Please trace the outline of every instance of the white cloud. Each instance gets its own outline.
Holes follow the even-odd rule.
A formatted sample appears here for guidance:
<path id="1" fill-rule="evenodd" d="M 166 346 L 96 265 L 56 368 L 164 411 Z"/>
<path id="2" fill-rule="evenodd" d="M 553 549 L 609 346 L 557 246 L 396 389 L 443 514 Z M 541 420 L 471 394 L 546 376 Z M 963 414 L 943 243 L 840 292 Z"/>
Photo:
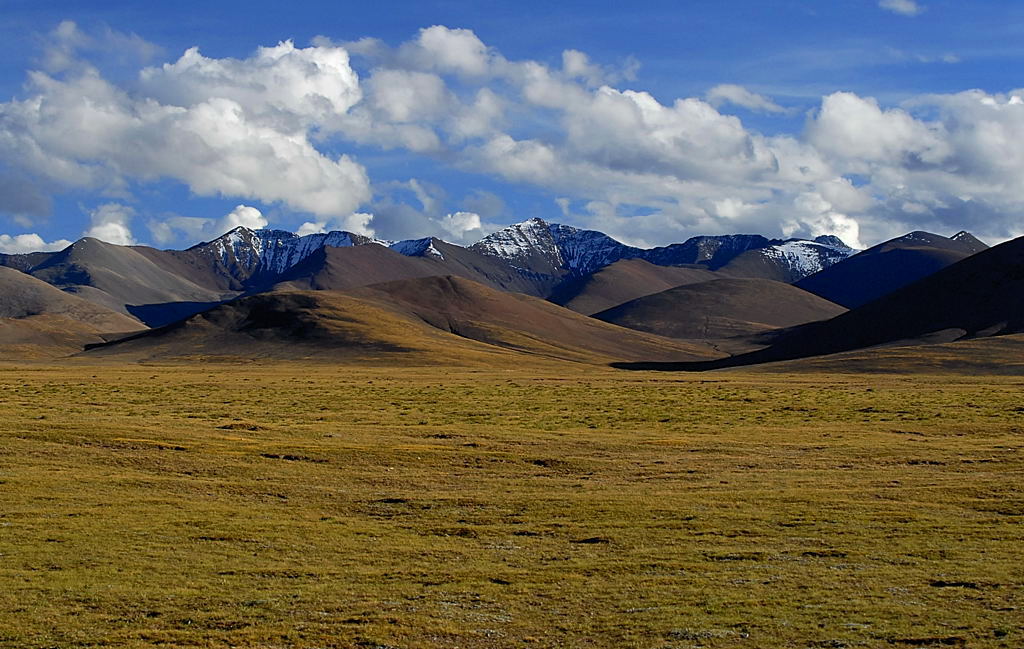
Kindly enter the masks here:
<path id="1" fill-rule="evenodd" d="M 313 222 L 304 222 L 297 231 L 300 236 L 331 231 L 345 231 L 369 237 L 375 237 L 375 231 L 370 225 L 375 215 L 369 213 L 357 212 L 342 218 L 333 218 L 328 220 Z"/>
<path id="2" fill-rule="evenodd" d="M 907 16 L 914 16 L 918 15 L 924 11 L 923 7 L 918 4 L 915 0 L 879 0 L 878 5 L 882 9 Z"/>
<path id="3" fill-rule="evenodd" d="M 265 228 L 268 224 L 267 220 L 259 209 L 253 207 L 240 204 L 218 222 L 217 228 L 222 233 L 230 231 L 239 226 L 254 230 Z"/>
<path id="4" fill-rule="evenodd" d="M 913 118 L 908 112 L 898 108 L 883 110 L 874 99 L 860 97 L 852 93 L 840 92 L 825 97 L 817 115 L 809 124 L 808 137 L 818 150 L 848 159 L 858 159 L 870 162 L 881 162 L 904 159 L 911 155 L 923 162 L 932 162 L 946 155 L 945 145 L 938 126 L 931 126 Z"/>
<path id="5" fill-rule="evenodd" d="M 480 216 L 476 213 L 460 211 L 450 214 L 444 216 L 439 219 L 441 226 L 453 237 L 459 241 L 472 240 L 482 238 L 484 235 Z"/>
<path id="6" fill-rule="evenodd" d="M 134 33 L 128 34 L 106 27 L 100 29 L 98 34 L 94 35 L 85 32 L 73 21 L 63 20 L 48 35 L 43 44 L 43 50 L 40 62 L 43 68 L 51 73 L 73 70 L 88 70 L 92 66 L 82 58 L 83 52 L 121 64 L 146 63 L 162 51 L 160 47 L 146 41 Z"/>
<path id="7" fill-rule="evenodd" d="M 792 217 L 783 223 L 783 234 L 788 237 L 797 236 L 811 238 L 821 235 L 835 235 L 854 248 L 864 248 L 860 238 L 859 223 L 841 212 L 819 192 L 806 192 L 797 196 L 793 202 Z"/>
<path id="8" fill-rule="evenodd" d="M 13 235 L 0 234 L 0 253 L 9 254 L 18 254 L 34 252 L 48 252 L 62 250 L 73 243 L 67 240 L 61 239 L 50 242 L 46 242 L 42 237 L 34 233 Z"/>
<path id="9" fill-rule="evenodd" d="M 261 47 L 248 59 L 214 59 L 203 56 L 197 47 L 190 48 L 175 62 L 145 69 L 140 72 L 140 82 L 149 96 L 167 105 L 193 107 L 215 98 L 230 100 L 244 109 L 246 117 L 283 131 L 299 130 L 311 124 L 328 124 L 337 115 L 344 113 L 361 99 L 358 77 L 350 67 L 348 53 L 342 48 L 333 46 L 298 48 L 290 41 L 284 41 L 273 47 Z"/>
<path id="10" fill-rule="evenodd" d="M 488 49 L 470 29 L 451 29 L 444 26 L 436 25 L 421 30 L 418 40 L 408 45 L 406 55 L 428 61 L 433 68 L 445 72 L 452 72 L 472 77 L 480 77 L 489 73 L 491 61 Z"/>
<path id="11" fill-rule="evenodd" d="M 339 48 L 296 48 L 288 41 L 243 60 L 206 58 L 193 48 L 174 63 L 141 71 L 139 92 L 129 93 L 102 78 L 95 68 L 65 64 L 66 73 L 58 77 L 39 72 L 30 73 L 27 98 L 0 104 L 0 161 L 49 185 L 124 195 L 130 183 L 171 177 L 187 184 L 194 193 L 206 196 L 230 196 L 285 203 L 288 207 L 323 217 L 348 214 L 370 198 L 369 181 L 363 167 L 344 154 L 329 156 L 319 151 L 309 137 L 313 129 L 329 128 L 334 119 L 362 98 L 356 74 L 349 68 L 347 53 Z M 63 24 L 64 40 L 79 38 L 77 27 Z"/>
<path id="12" fill-rule="evenodd" d="M 451 108 L 452 99 L 444 81 L 437 75 L 428 73 L 402 70 L 381 70 L 374 73 L 366 83 L 370 95 L 369 99 L 378 113 L 387 121 L 402 123 L 418 121 L 435 120 L 442 116 Z"/>
<path id="13" fill-rule="evenodd" d="M 720 84 L 710 89 L 706 95 L 706 99 L 712 106 L 719 107 L 726 104 L 732 104 L 743 107 L 755 112 L 770 113 L 787 113 L 787 109 L 780 106 L 767 97 L 750 91 L 742 86 L 731 84 Z"/>
<path id="14" fill-rule="evenodd" d="M 369 184 L 364 169 L 345 155 L 331 158 L 317 151 L 304 133 L 280 131 L 262 121 L 248 119 L 245 108 L 232 99 L 216 97 L 188 108 L 135 99 L 90 73 L 65 82 L 37 73 L 33 77 L 34 94 L 27 100 L 0 104 L 0 159 L 16 160 L 43 178 L 67 186 L 109 191 L 122 188 L 132 179 L 149 180 L 167 176 L 185 182 L 196 194 L 234 196 L 284 202 L 292 208 L 324 215 L 346 213 L 369 198 Z"/>
<path id="15" fill-rule="evenodd" d="M 728 104 L 768 113 L 786 112 L 770 98 L 731 83 L 712 87 L 704 97 L 657 98 L 647 91 L 614 87 L 633 67 L 605 65 L 576 50 L 565 50 L 558 64 L 507 59 L 468 30 L 433 25 L 395 48 L 373 38 L 340 45 L 320 37 L 305 49 L 286 41 L 242 59 L 212 58 L 193 48 L 173 62 L 144 69 L 137 83 L 117 85 L 79 59 L 89 37 L 70 24 L 52 37 L 64 60 L 53 62 L 53 73 L 32 72 L 23 97 L 0 105 L 0 206 L 30 230 L 55 192 L 72 188 L 127 200 L 141 185 L 164 178 L 180 181 L 195 193 L 306 213 L 303 232 L 342 229 L 391 238 L 437 236 L 467 242 L 498 218 L 515 218 L 500 200 L 468 197 L 452 204 L 445 189 L 419 180 L 377 180 L 372 189 L 365 168 L 343 152 L 353 144 L 400 152 L 545 194 L 553 216 L 638 242 L 663 244 L 692 235 L 737 232 L 820 234 L 828 229 L 868 243 L 903 229 L 972 229 L 995 240 L 1016 231 L 1024 203 L 1024 148 L 1024 91 L 995 96 L 979 91 L 918 97 L 895 107 L 848 91 L 828 94 L 808 116 L 803 132 L 764 136 L 718 108 Z M 174 216 L 148 224 L 155 240 L 165 243 L 183 235 L 210 238 L 234 223 L 265 223 L 262 213 L 254 210 L 222 219 Z M 108 236 L 131 240 L 126 218 L 123 233 L 107 223 Z M 918 4 L 889 2 L 891 10 L 922 10 Z M 350 53 L 361 66 L 362 79 L 350 64 Z"/>
<path id="16" fill-rule="evenodd" d="M 135 210 L 129 206 L 117 203 L 105 203 L 90 211 L 91 227 L 82 234 L 86 237 L 92 237 L 112 244 L 128 246 L 136 243 L 130 228 L 130 223 L 135 214 Z"/>
<path id="17" fill-rule="evenodd" d="M 268 226 L 268 221 L 258 208 L 239 204 L 229 213 L 218 219 L 199 217 L 192 217 L 168 214 L 159 219 L 151 219 L 146 224 L 154 241 L 161 245 L 167 245 L 180 239 L 190 243 L 215 239 L 239 226 L 251 229 L 260 229 Z"/>

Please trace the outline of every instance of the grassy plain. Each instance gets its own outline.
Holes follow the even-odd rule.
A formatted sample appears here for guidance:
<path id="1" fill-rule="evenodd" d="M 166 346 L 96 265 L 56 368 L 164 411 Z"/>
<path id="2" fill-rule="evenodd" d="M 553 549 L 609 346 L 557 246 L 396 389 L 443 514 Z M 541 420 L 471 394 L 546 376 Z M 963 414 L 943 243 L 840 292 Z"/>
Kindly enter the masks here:
<path id="1" fill-rule="evenodd" d="M 0 387 L 0 647 L 377 647 L 381 648 L 486 647 L 1024 647 L 1024 377 L 998 377 L 630 373 L 568 364 L 506 371 L 278 364 L 1 366 Z"/>

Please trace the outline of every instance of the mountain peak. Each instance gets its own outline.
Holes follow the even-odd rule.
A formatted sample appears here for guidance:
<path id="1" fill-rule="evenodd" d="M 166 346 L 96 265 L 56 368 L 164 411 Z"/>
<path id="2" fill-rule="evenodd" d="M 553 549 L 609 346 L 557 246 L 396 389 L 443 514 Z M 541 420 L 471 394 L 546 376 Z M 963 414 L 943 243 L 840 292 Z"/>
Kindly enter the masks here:
<path id="1" fill-rule="evenodd" d="M 514 224 L 508 227 L 523 226 L 534 226 L 549 227 L 549 223 L 543 219 L 539 217 L 532 217 L 528 219 L 519 223 Z"/>
<path id="2" fill-rule="evenodd" d="M 427 237 L 419 239 L 398 241 L 389 244 L 387 247 L 403 255 L 411 257 L 434 257 L 443 260 L 444 256 L 437 248 L 434 244 L 441 241 L 433 237 Z"/>
<path id="3" fill-rule="evenodd" d="M 819 235 L 813 239 L 814 242 L 820 244 L 842 249 L 854 249 L 845 243 L 842 239 L 835 235 Z"/>
<path id="4" fill-rule="evenodd" d="M 950 240 L 956 242 L 967 249 L 973 252 L 979 252 L 988 248 L 989 246 L 970 233 L 962 230 L 950 237 Z"/>
<path id="5" fill-rule="evenodd" d="M 485 237 L 469 248 L 486 255 L 500 258 L 521 269 L 537 269 L 546 274 L 557 274 L 562 265 L 562 258 L 551 231 L 552 227 L 542 219 L 534 217 L 523 222 L 512 224 Z"/>
<path id="6" fill-rule="evenodd" d="M 539 218 L 532 218 L 520 223 L 513 224 L 489 235 L 470 248 L 482 254 L 500 258 L 518 268 L 546 275 L 559 276 L 565 273 L 585 274 L 624 258 L 636 257 L 640 250 L 624 244 L 603 233 L 545 221 Z"/>

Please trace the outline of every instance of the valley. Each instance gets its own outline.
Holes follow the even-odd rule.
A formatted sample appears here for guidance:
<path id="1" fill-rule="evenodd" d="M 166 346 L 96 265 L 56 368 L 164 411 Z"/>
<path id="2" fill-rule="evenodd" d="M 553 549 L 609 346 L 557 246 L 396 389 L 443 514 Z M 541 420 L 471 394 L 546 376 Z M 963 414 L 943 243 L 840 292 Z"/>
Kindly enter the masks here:
<path id="1" fill-rule="evenodd" d="M 632 249 L 600 233 L 530 219 L 465 248 L 434 239 L 386 243 L 343 232 L 308 235 L 240 228 L 182 252 L 81 240 L 62 251 L 0 258 L 0 575 L 0 647 L 356 647 L 383 649 L 538 647 L 1015 647 L 1024 635 L 1024 576 L 1018 555 L 1024 536 L 1024 433 L 1019 396 L 1024 385 L 1024 323 L 1020 301 L 1024 238 L 989 248 L 963 232 L 951 238 L 915 232 L 857 254 L 833 237 L 782 241 L 749 235 L 701 237 L 653 250 Z"/>
<path id="2" fill-rule="evenodd" d="M 1018 554 L 1024 539 L 1021 376 L 836 373 L 823 368 L 789 367 L 784 372 L 683 374 L 621 372 L 583 364 L 538 360 L 494 370 L 484 363 L 456 366 L 315 362 L 218 362 L 181 363 L 70 362 L 0 366 L 0 580 L 0 646 L 404 647 L 668 647 L 917 646 L 1014 647 L 1024 635 L 1024 576 Z"/>

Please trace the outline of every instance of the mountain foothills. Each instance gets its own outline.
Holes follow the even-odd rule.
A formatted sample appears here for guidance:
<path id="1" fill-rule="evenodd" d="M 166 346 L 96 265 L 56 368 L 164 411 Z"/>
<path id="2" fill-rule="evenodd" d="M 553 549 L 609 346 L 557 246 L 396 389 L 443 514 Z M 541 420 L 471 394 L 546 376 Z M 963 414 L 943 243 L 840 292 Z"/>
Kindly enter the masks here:
<path id="1" fill-rule="evenodd" d="M 806 357 L 907 340 L 949 340 L 1024 331 L 1019 282 L 1024 273 L 1020 239 L 990 249 L 965 231 L 949 237 L 917 231 L 859 252 L 833 236 L 783 240 L 754 235 L 702 236 L 651 250 L 628 246 L 602 233 L 534 219 L 504 228 L 465 248 L 433 238 L 392 242 L 341 231 L 301 236 L 281 230 L 237 228 L 216 239 L 181 251 L 116 245 L 85 237 L 59 252 L 0 255 L 0 350 L 8 357 L 57 357 L 72 354 L 137 359 L 190 357 L 372 359 L 382 362 L 512 362 L 520 354 L 549 359 L 667 369 L 699 369 Z"/>

